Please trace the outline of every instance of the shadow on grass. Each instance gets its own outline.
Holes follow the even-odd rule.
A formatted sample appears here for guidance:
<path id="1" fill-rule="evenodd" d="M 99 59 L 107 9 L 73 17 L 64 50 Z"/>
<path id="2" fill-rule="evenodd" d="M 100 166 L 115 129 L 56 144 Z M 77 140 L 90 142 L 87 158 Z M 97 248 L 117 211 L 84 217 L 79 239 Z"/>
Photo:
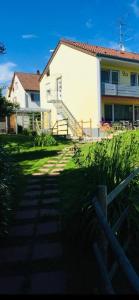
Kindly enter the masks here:
<path id="1" fill-rule="evenodd" d="M 34 160 L 41 159 L 49 157 L 57 156 L 58 155 L 58 151 L 54 150 L 51 151 L 49 150 L 44 149 L 40 150 L 26 152 L 13 154 L 13 158 L 17 161 L 19 162 L 29 160 L 33 161 L 31 160 Z"/>

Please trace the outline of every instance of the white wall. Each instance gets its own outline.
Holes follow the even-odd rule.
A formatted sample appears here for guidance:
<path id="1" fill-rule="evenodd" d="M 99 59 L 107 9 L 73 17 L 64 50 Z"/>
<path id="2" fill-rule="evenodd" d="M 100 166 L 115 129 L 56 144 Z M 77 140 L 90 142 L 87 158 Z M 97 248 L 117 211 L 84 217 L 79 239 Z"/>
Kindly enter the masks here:
<path id="1" fill-rule="evenodd" d="M 78 121 L 82 120 L 87 121 L 91 118 L 92 119 L 93 127 L 98 128 L 101 117 L 100 114 L 101 109 L 100 84 L 100 65 L 99 61 L 96 57 L 88 55 L 82 52 L 73 49 L 69 47 L 62 44 L 59 49 L 57 53 L 53 59 L 50 65 L 50 77 L 44 76 L 40 84 L 41 106 L 44 108 L 50 108 L 54 111 L 54 106 L 47 103 L 46 90 L 46 83 L 50 82 L 52 89 L 56 89 L 56 77 L 62 76 L 62 84 L 63 88 L 62 93 L 63 97 L 61 98 Z M 55 115 L 55 112 L 52 113 Z"/>
<path id="2" fill-rule="evenodd" d="M 26 92 L 22 86 L 22 85 L 19 80 L 16 74 L 13 85 L 14 89 L 14 92 L 13 90 L 13 89 L 12 89 L 10 98 L 7 99 L 13 102 L 18 102 L 20 104 L 20 108 L 27 108 L 26 103 L 26 96 L 28 100 L 28 108 L 36 108 L 40 107 L 40 102 L 37 102 L 31 101 L 31 92 Z M 34 91 L 33 93 L 35 93 Z"/>

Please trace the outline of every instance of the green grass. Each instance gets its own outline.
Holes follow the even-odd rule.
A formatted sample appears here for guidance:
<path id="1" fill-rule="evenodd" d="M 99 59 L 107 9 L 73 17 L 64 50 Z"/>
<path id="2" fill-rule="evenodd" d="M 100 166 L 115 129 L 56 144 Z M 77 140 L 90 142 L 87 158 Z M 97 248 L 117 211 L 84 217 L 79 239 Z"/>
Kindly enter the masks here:
<path id="1" fill-rule="evenodd" d="M 30 175 L 39 170 L 43 165 L 47 163 L 50 158 L 53 158 L 57 156 L 59 151 L 63 150 L 67 145 L 71 145 L 69 141 L 58 142 L 58 145 L 54 146 L 34 147 L 33 144 L 33 138 L 29 136 L 17 135 L 1 135 L 0 138 L 0 143 L 5 145 L 5 147 L 11 150 L 13 158 L 18 164 L 21 167 L 23 176 L 24 175 Z"/>

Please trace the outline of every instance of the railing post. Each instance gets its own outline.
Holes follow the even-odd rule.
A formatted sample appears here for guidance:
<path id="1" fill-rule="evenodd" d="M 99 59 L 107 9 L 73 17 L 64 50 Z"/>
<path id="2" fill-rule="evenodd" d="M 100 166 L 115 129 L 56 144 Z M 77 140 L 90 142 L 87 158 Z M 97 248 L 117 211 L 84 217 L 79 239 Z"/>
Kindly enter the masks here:
<path id="1" fill-rule="evenodd" d="M 98 200 L 101 206 L 106 219 L 107 219 L 107 186 L 103 185 L 99 185 L 98 188 Z M 107 253 L 108 243 L 106 238 L 104 232 L 101 231 L 100 234 L 99 241 L 103 257 L 104 257 L 105 263 L 107 266 Z"/>

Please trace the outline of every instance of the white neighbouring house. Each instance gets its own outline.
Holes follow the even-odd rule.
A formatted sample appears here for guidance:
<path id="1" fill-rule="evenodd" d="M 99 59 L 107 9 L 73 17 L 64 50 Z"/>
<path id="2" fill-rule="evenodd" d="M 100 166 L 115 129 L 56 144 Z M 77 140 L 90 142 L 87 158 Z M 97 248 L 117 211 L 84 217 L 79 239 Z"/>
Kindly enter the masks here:
<path id="1" fill-rule="evenodd" d="M 36 126 L 43 130 L 45 129 L 47 130 L 50 126 L 50 122 L 49 118 L 50 114 L 48 110 L 46 109 L 42 109 L 40 106 L 40 84 L 39 80 L 41 75 L 39 71 L 38 70 L 36 74 L 35 74 L 19 72 L 15 72 L 13 76 L 11 84 L 8 90 L 6 98 L 10 101 L 14 103 L 18 103 L 20 107 L 15 111 L 14 116 L 14 121 L 12 127 L 12 131 L 18 133 L 19 129 L 19 125 L 23 129 L 25 129 L 36 130 Z M 39 126 L 38 124 L 39 121 Z"/>
<path id="2" fill-rule="evenodd" d="M 26 73 L 20 72 L 15 72 L 13 76 L 12 82 L 7 95 L 7 99 L 11 101 L 12 102 L 17 103 L 19 104 L 21 109 L 32 109 L 39 108 L 40 106 L 40 87 L 39 83 L 40 75 L 39 71 L 37 71 L 37 74 Z"/>

